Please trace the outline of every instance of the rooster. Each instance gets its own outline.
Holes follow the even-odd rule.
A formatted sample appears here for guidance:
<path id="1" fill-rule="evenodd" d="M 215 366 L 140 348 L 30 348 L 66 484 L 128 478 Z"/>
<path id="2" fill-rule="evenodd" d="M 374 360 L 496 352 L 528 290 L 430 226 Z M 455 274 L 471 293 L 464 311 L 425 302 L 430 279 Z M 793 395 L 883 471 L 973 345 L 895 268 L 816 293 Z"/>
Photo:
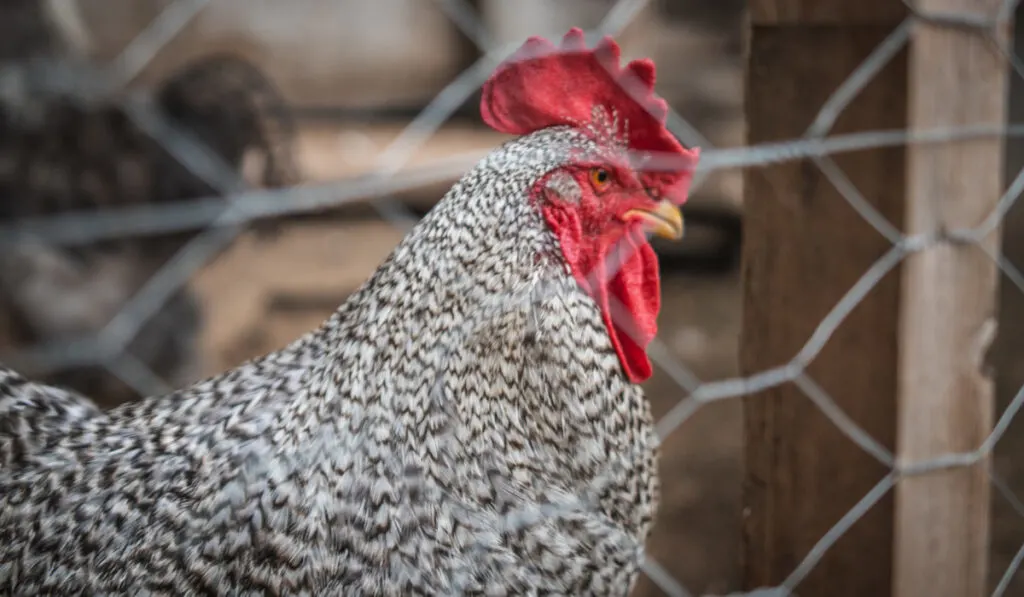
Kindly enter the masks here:
<path id="1" fill-rule="evenodd" d="M 638 580 L 640 555 L 658 503 L 656 438 L 641 384 L 653 371 L 645 349 L 655 334 L 660 301 L 658 265 L 646 235 L 681 237 L 680 211 L 699 153 L 681 146 L 664 126 L 666 103 L 654 94 L 655 66 L 645 58 L 620 67 L 618 46 L 609 37 L 589 49 L 580 30 L 571 29 L 560 46 L 532 37 L 484 85 L 481 106 L 483 121 L 499 131 L 516 135 L 466 173 L 327 322 L 284 348 L 178 392 L 99 411 L 83 399 L 4 370 L 0 380 L 0 588 L 13 594 L 338 595 L 556 594 L 626 595 Z M 673 171 L 643 172 L 636 166 L 655 152 L 675 158 Z"/>

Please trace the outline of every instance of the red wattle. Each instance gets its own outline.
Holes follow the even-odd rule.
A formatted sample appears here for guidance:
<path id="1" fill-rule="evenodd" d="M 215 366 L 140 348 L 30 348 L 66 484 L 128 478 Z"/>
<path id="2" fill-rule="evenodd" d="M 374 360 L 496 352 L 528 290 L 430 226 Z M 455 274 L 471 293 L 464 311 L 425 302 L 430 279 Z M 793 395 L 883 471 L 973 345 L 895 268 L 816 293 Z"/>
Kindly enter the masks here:
<path id="1" fill-rule="evenodd" d="M 612 342 L 628 378 L 635 383 L 643 382 L 652 376 L 652 366 L 645 350 L 657 332 L 657 318 L 660 307 L 660 282 L 656 255 L 642 234 L 630 232 L 620 242 L 607 247 L 595 266 L 596 288 L 591 288 L 591 294 L 598 303 Z M 617 271 L 612 270 L 619 262 L 623 262 Z"/>
<path id="2" fill-rule="evenodd" d="M 632 382 L 639 383 L 649 379 L 652 374 L 652 366 L 645 350 L 657 332 L 657 318 L 660 308 L 660 280 L 657 256 L 639 229 L 631 229 L 624 235 L 607 235 L 596 238 L 588 238 L 586 244 L 580 240 L 584 238 L 579 220 L 572 212 L 558 209 L 544 209 L 544 216 L 552 230 L 556 231 L 562 251 L 577 282 L 597 303 L 612 343 L 625 373 Z"/>

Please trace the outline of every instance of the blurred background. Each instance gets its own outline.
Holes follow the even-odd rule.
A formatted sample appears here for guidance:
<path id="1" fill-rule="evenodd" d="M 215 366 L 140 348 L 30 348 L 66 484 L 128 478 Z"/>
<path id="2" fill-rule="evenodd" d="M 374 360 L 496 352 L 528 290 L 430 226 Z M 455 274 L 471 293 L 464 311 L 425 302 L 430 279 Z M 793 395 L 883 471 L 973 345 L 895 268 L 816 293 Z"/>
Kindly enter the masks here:
<path id="1" fill-rule="evenodd" d="M 686 121 L 675 128 L 684 144 L 723 148 L 744 146 L 744 2 L 740 0 L 669 0 L 617 3 L 610 0 L 481 0 L 473 1 L 361 0 L 5 0 L 0 3 L 0 57 L 7 66 L 0 80 L 0 215 L 6 223 L 108 207 L 143 206 L 210 197 L 251 187 L 313 189 L 324 206 L 245 227 L 239 236 L 159 218 L 155 226 L 173 228 L 174 234 L 127 235 L 110 228 L 63 228 L 69 240 L 58 247 L 27 241 L 0 254 L 0 359 L 37 378 L 65 384 L 114 404 L 189 383 L 283 346 L 323 321 L 373 270 L 409 228 L 458 177 L 459 167 L 422 176 L 436 162 L 481 154 L 505 139 L 481 125 L 474 82 L 463 77 L 491 49 L 536 34 L 559 38 L 571 25 L 591 29 L 611 19 L 625 58 L 652 56 L 658 67 L 657 90 Z M 663 448 L 663 503 L 650 551 L 693 594 L 724 594 L 740 587 L 742 405 L 737 399 L 707 405 L 669 437 Z M 677 246 L 658 244 L 665 286 L 659 336 L 697 378 L 707 381 L 736 376 L 740 317 L 739 252 L 742 240 L 742 177 L 738 170 L 717 170 L 703 181 L 686 206 L 687 238 Z M 677 380 L 660 368 L 646 386 L 658 417 L 687 395 Z M 109 343 L 114 371 L 93 366 L 96 348 L 80 340 L 98 332 Z M 185 162 L 197 139 L 216 154 L 220 169 Z M 1019 532 L 995 556 L 1004 567 L 1019 546 Z M 38 63 L 44 76 L 26 75 L 22 65 Z M 637 594 L 663 594 L 646 579 Z M 1018 385 L 1011 360 L 1003 385 Z M 1006 222 L 1012 235 L 1019 209 Z"/>

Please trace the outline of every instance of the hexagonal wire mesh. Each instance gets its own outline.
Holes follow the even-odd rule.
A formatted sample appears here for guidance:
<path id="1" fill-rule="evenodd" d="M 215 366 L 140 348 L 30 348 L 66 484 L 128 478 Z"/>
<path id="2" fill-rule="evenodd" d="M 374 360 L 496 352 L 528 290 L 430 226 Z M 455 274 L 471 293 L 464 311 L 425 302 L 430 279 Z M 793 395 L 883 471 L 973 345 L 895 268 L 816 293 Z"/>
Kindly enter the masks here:
<path id="1" fill-rule="evenodd" d="M 91 364 L 103 367 L 145 396 L 168 392 L 168 383 L 128 350 L 130 342 L 191 277 L 222 250 L 252 221 L 313 211 L 371 197 L 381 216 L 406 231 L 416 222 L 405 206 L 387 196 L 403 190 L 457 177 L 481 157 L 479 153 L 437 161 L 412 169 L 402 169 L 413 154 L 482 83 L 498 64 L 520 45 L 497 45 L 474 11 L 460 0 L 438 0 L 447 15 L 480 49 L 484 56 L 452 81 L 380 155 L 374 172 L 356 179 L 277 190 L 248 190 L 235 170 L 196 138 L 180 131 L 150 101 L 134 96 L 119 101 L 131 121 L 216 192 L 214 196 L 20 221 L 0 226 L 0 247 L 11 251 L 27 242 L 71 246 L 135 235 L 151 235 L 194 230 L 201 231 L 181 245 L 98 333 L 74 342 L 40 346 L 19 352 L 13 360 L 45 369 Z M 901 470 L 893 453 L 856 424 L 805 371 L 838 327 L 886 274 L 894 270 L 907 256 L 951 240 L 976 243 L 993 231 L 1024 188 L 1024 171 L 1015 176 L 992 214 L 974 229 L 949 231 L 944 240 L 935 235 L 906 236 L 873 208 L 832 160 L 834 153 L 917 143 L 934 143 L 990 135 L 1021 135 L 1020 125 L 945 129 L 922 132 L 886 131 L 830 136 L 831 127 L 849 103 L 907 43 L 918 14 L 913 14 L 897 27 L 830 97 L 802 138 L 758 146 L 716 149 L 681 116 L 671 112 L 667 125 L 686 145 L 702 147 L 701 162 L 695 174 L 694 190 L 713 172 L 810 158 L 862 218 L 893 244 L 891 249 L 869 268 L 821 322 L 798 354 L 785 365 L 742 378 L 703 382 L 658 338 L 650 345 L 650 357 L 682 390 L 686 396 L 658 420 L 657 431 L 664 440 L 705 404 L 737 398 L 785 383 L 795 383 L 844 434 L 891 471 L 821 538 L 779 588 L 762 594 L 789 595 L 844 533 L 897 483 Z M 108 67 L 75 72 L 36 64 L 33 81 L 66 90 L 85 103 L 107 95 L 137 74 L 209 1 L 175 0 Z M 915 466 L 915 473 L 970 465 L 990 453 L 1024 402 L 1022 387 L 978 450 L 944 456 Z M 645 6 L 645 0 L 618 0 L 589 38 L 618 32 Z M 567 504 L 527 504 L 522 511 L 508 515 L 506 524 L 514 525 L 588 507 L 583 500 Z M 667 595 L 682 597 L 692 594 L 655 559 L 642 556 L 643 572 Z M 985 250 L 1007 278 L 1024 292 L 1024 276 L 1001 255 Z M 1024 557 L 1023 546 L 997 584 L 993 595 L 1003 595 Z M 1024 506 L 993 472 L 994 485 L 1024 516 Z M 962 23 L 991 38 L 998 22 L 979 24 L 967 16 Z M 1024 76 L 1024 66 L 1008 47 L 999 48 L 1018 75 Z M 997 21 L 1010 19 L 1018 2 L 1006 0 Z M 4 77 L 24 77 L 27 70 L 9 70 Z M 513 299 L 495 296 L 496 303 Z"/>

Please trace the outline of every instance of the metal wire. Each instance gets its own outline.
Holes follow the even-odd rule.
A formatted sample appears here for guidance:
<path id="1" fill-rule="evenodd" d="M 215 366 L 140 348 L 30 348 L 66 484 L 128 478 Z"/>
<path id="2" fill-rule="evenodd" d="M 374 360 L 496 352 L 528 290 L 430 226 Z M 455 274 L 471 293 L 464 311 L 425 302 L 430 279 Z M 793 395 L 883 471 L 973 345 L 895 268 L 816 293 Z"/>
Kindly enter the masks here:
<path id="1" fill-rule="evenodd" d="M 483 155 L 474 154 L 438 161 L 413 169 L 403 169 L 413 155 L 483 83 L 487 75 L 519 45 L 499 46 L 466 1 L 436 0 L 438 4 L 484 55 L 438 94 L 381 155 L 372 173 L 335 183 L 279 190 L 246 190 L 235 173 L 196 141 L 180 134 L 145 102 L 126 100 L 129 116 L 187 167 L 221 192 L 216 196 L 160 205 L 40 218 L 0 226 L 0 248 L 29 240 L 72 246 L 106 239 L 189 230 L 204 231 L 177 253 L 97 335 L 58 345 L 33 347 L 16 355 L 15 362 L 29 364 L 36 370 L 97 363 L 144 394 L 167 392 L 166 382 L 124 350 L 139 330 L 184 283 L 252 220 L 275 217 L 374 198 L 383 218 L 405 231 L 416 222 L 404 208 L 387 197 L 404 190 L 457 177 Z M 907 237 L 873 208 L 830 157 L 837 154 L 872 148 L 928 143 L 940 143 L 980 137 L 1024 135 L 1024 124 L 949 128 L 915 132 L 900 130 L 830 135 L 833 125 L 853 100 L 908 43 L 913 26 L 923 21 L 961 28 L 994 38 L 992 31 L 1013 14 L 1018 2 L 1006 0 L 997 15 L 981 18 L 974 15 L 928 15 L 915 11 L 894 29 L 827 100 L 801 139 L 739 148 L 716 148 L 678 113 L 669 114 L 669 127 L 685 144 L 703 148 L 695 187 L 712 172 L 809 159 L 865 221 L 892 243 L 892 248 L 874 263 L 824 317 L 799 352 L 781 366 L 749 376 L 704 382 L 657 340 L 648 350 L 652 359 L 678 385 L 684 398 L 658 421 L 657 430 L 663 441 L 707 403 L 737 398 L 793 382 L 843 434 L 890 471 L 820 539 L 779 587 L 758 589 L 745 595 L 790 595 L 840 537 L 904 477 L 971 465 L 988 456 L 1024 403 L 1024 387 L 1016 395 L 979 448 L 902 467 L 892 452 L 851 419 L 806 371 L 838 328 L 884 277 L 911 255 L 953 241 L 978 243 L 996 228 L 1024 189 L 1024 170 L 1013 180 L 991 214 L 975 228 Z M 171 39 L 208 3 L 196 0 L 176 0 L 103 71 L 103 89 L 111 94 L 133 80 Z M 645 0 L 618 0 L 589 38 L 618 32 L 646 6 Z M 645 554 L 641 559 L 642 570 L 667 596 L 686 597 L 692 594 L 658 562 Z M 1024 276 L 1002 256 L 982 247 L 1008 279 L 1024 292 Z M 1011 579 L 1024 561 L 1024 547 L 1020 548 L 992 595 L 1005 595 Z M 1023 517 L 1024 508 L 1001 479 L 992 478 L 997 489 Z M 656 156 L 647 165 L 652 168 L 679 166 L 668 156 Z M 1010 49 L 999 48 L 1022 77 L 1024 68 Z M 559 516 L 558 505 L 536 505 L 548 516 Z"/>

